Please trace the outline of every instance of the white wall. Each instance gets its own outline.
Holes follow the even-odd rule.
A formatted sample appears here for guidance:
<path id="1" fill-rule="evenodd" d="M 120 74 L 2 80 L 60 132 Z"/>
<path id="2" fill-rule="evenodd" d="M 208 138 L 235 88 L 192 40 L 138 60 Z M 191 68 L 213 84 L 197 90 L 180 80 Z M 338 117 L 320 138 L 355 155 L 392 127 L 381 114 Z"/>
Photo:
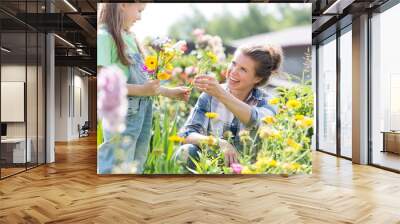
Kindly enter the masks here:
<path id="1" fill-rule="evenodd" d="M 16 65 L 11 64 L 7 65 L 1 65 L 1 81 L 5 82 L 10 81 L 26 82 L 25 78 L 26 74 L 26 68 L 29 74 L 35 72 L 36 74 L 36 67 L 30 66 L 25 67 L 25 65 Z M 7 122 L 7 137 L 25 137 L 25 130 L 26 122 Z M 29 102 L 34 101 L 30 98 L 36 98 L 36 89 L 34 89 L 34 92 L 30 93 L 28 90 L 27 97 L 28 97 L 27 101 Z M 28 113 L 28 121 L 36 120 L 36 113 L 34 114 Z M 1 110 L 7 110 L 7 108 L 1 108 Z M 33 125 L 28 125 L 28 128 L 32 126 Z M 32 117 L 33 114 L 35 117 Z M 36 81 L 34 84 L 36 85 Z"/>
<path id="2" fill-rule="evenodd" d="M 78 128 L 78 124 L 83 125 L 88 119 L 88 78 L 83 76 L 84 74 L 75 68 L 69 67 L 56 67 L 56 75 L 55 108 L 56 129 L 55 138 L 56 141 L 68 141 L 76 139 L 79 137 Z M 80 109 L 82 110 L 80 114 Z"/>
<path id="3" fill-rule="evenodd" d="M 69 82 L 70 77 L 68 75 L 68 67 L 56 67 L 55 70 L 55 141 L 68 141 L 68 115 L 69 117 L 68 110 L 68 102 L 69 98 L 68 93 L 68 88 L 70 81 Z"/>
<path id="4" fill-rule="evenodd" d="M 26 69 L 25 65 L 2 65 L 1 68 L 1 81 L 12 81 L 25 82 Z M 10 137 L 25 137 L 25 122 L 9 122 L 11 123 L 7 123 L 7 136 Z M 1 110 L 7 110 L 7 108 L 1 108 Z M 28 70 L 30 69 L 28 66 Z"/>

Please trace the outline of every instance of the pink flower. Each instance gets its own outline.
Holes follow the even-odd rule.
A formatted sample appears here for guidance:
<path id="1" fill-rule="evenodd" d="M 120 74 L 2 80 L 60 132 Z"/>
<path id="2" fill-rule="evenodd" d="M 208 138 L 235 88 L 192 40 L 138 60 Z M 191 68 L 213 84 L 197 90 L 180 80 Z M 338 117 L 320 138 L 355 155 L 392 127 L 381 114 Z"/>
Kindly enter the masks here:
<path id="1" fill-rule="evenodd" d="M 149 70 L 146 65 L 143 64 L 142 67 L 142 71 L 152 74 L 156 71 L 153 70 Z"/>
<path id="2" fill-rule="evenodd" d="M 102 119 L 102 124 L 104 129 L 111 132 L 121 132 L 125 130 L 125 117 L 127 113 L 127 97 L 126 78 L 121 69 L 116 66 L 108 66 L 101 69 L 97 79 L 97 89 L 98 93 L 97 102 L 97 108 L 99 117 Z"/>
<path id="3" fill-rule="evenodd" d="M 241 172 L 243 168 L 241 164 L 237 163 L 232 163 L 231 166 L 232 169 L 235 174 L 241 174 Z"/>
<path id="4" fill-rule="evenodd" d="M 193 30 L 193 32 L 192 32 L 194 36 L 198 37 L 203 35 L 205 33 L 204 29 L 199 28 L 195 28 L 197 29 Z"/>
<path id="5" fill-rule="evenodd" d="M 172 71 L 172 75 L 175 76 L 183 72 L 183 69 L 180 67 L 175 67 Z"/>
<path id="6" fill-rule="evenodd" d="M 189 75 L 193 74 L 197 72 L 197 68 L 193 66 L 188 66 L 190 67 L 186 67 L 184 72 Z"/>

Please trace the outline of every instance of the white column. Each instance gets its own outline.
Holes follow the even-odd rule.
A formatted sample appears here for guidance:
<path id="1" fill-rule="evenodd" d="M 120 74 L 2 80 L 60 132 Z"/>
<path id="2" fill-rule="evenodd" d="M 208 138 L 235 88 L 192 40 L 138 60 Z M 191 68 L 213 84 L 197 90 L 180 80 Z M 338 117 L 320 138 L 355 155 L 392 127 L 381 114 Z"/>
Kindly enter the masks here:
<path id="1" fill-rule="evenodd" d="M 50 163 L 55 162 L 55 147 L 54 143 L 55 127 L 55 49 L 54 34 L 50 33 L 46 35 L 46 97 L 46 156 L 46 163 Z M 53 4 L 49 1 L 47 1 L 46 6 L 48 8 L 47 12 L 53 12 L 54 8 Z"/>
<path id="2" fill-rule="evenodd" d="M 354 163 L 363 164 L 368 164 L 368 72 L 368 60 L 367 62 L 368 54 L 368 15 L 363 15 L 353 20 L 352 29 L 353 33 L 352 36 L 352 65 L 353 74 L 352 85 L 352 93 L 353 97 L 352 104 L 352 159 Z"/>
<path id="3" fill-rule="evenodd" d="M 46 112 L 47 116 L 46 119 L 47 123 L 46 130 L 46 141 L 47 145 L 46 152 L 46 163 L 50 163 L 55 161 L 54 134 L 55 136 L 55 73 L 54 69 L 55 65 L 54 46 L 55 48 L 54 41 L 54 34 L 47 34 L 46 40 L 47 50 L 46 54 L 47 66 L 46 77 L 47 93 L 46 91 L 47 99 L 47 103 Z"/>

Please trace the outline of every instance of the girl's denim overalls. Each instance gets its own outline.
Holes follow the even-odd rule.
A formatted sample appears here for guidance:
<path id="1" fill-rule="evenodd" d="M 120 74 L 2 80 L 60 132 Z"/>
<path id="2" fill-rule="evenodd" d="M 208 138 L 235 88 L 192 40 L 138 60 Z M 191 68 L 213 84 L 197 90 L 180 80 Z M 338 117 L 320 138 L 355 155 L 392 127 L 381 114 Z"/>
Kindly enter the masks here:
<path id="1" fill-rule="evenodd" d="M 98 174 L 107 174 L 114 173 L 116 167 L 120 167 L 118 173 L 135 173 L 139 174 L 143 173 L 144 166 L 146 161 L 149 150 L 152 125 L 152 101 L 150 97 L 136 96 L 128 96 L 128 108 L 126 120 L 126 127 L 125 131 L 117 135 L 104 131 L 104 142 L 100 147 L 98 151 Z M 130 76 L 127 82 L 129 84 L 144 84 L 148 80 L 147 76 L 142 70 L 143 60 L 139 53 L 127 54 L 135 63 L 129 67 L 130 72 Z M 129 167 L 134 164 L 136 167 L 136 172 Z"/>

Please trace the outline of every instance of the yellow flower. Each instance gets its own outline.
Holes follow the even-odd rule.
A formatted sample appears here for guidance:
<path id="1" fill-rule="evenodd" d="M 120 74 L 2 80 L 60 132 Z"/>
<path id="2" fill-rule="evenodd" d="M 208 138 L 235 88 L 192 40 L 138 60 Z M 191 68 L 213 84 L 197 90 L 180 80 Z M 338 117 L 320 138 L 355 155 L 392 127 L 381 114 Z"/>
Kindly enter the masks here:
<path id="1" fill-rule="evenodd" d="M 259 130 L 259 134 L 260 138 L 265 139 L 269 136 L 269 131 L 268 133 L 267 127 L 265 127 L 260 129 Z"/>
<path id="2" fill-rule="evenodd" d="M 259 129 L 259 134 L 260 138 L 264 139 L 268 138 L 271 134 L 272 133 L 272 129 L 269 127 L 261 127 L 263 128 Z"/>
<path id="3" fill-rule="evenodd" d="M 243 130 L 239 132 L 240 140 L 240 141 L 245 142 L 247 141 L 251 141 L 250 132 L 247 130 Z"/>
<path id="4" fill-rule="evenodd" d="M 167 71 L 172 71 L 173 69 L 173 65 L 169 63 L 168 63 L 165 68 Z"/>
<path id="5" fill-rule="evenodd" d="M 171 49 L 167 49 L 164 53 L 163 55 L 165 63 L 166 62 L 170 62 L 175 55 L 173 51 Z"/>
<path id="6" fill-rule="evenodd" d="M 248 130 L 241 130 L 239 133 L 239 135 L 240 137 L 245 136 L 249 136 L 250 134 Z"/>
<path id="7" fill-rule="evenodd" d="M 291 166 L 291 168 L 294 170 L 298 170 L 302 167 L 301 166 L 300 164 L 295 162 L 296 163 L 292 163 Z"/>
<path id="8" fill-rule="evenodd" d="M 276 160 L 272 159 L 273 160 L 269 160 L 267 164 L 268 166 L 272 167 L 276 167 L 278 164 Z"/>
<path id="9" fill-rule="evenodd" d="M 213 52 L 209 51 L 206 53 L 207 55 L 210 59 L 212 63 L 216 63 L 217 61 L 217 57 Z"/>
<path id="10" fill-rule="evenodd" d="M 157 74 L 157 79 L 162 80 L 166 80 L 170 79 L 171 75 L 165 72 L 161 72 Z"/>
<path id="11" fill-rule="evenodd" d="M 283 171 L 290 172 L 295 172 L 299 170 L 299 168 L 300 170 L 302 166 L 299 164 L 295 162 L 296 163 L 286 163 L 282 164 L 282 166 L 281 167 L 285 170 Z"/>
<path id="12" fill-rule="evenodd" d="M 268 124 L 272 124 L 276 122 L 276 120 L 273 116 L 269 116 L 269 115 L 265 117 L 261 120 L 265 123 Z"/>
<path id="13" fill-rule="evenodd" d="M 286 144 L 296 150 L 299 150 L 301 147 L 301 145 L 297 143 L 296 143 L 293 139 L 289 138 L 286 140 Z"/>
<path id="14" fill-rule="evenodd" d="M 205 116 L 211 119 L 213 119 L 218 118 L 219 114 L 214 112 L 207 112 L 206 111 Z"/>
<path id="15" fill-rule="evenodd" d="M 152 71 L 156 69 L 157 65 L 157 57 L 155 56 L 146 56 L 145 61 L 145 65 L 147 68 L 147 69 Z"/>
<path id="16" fill-rule="evenodd" d="M 312 126 L 313 124 L 313 119 L 311 118 L 305 117 L 301 120 L 296 121 L 296 126 L 304 128 L 308 128 Z"/>
<path id="17" fill-rule="evenodd" d="M 300 107 L 301 107 L 301 102 L 300 102 L 297 100 L 289 100 L 286 104 L 286 106 L 290 109 L 296 109 Z"/>
<path id="18" fill-rule="evenodd" d="M 272 99 L 271 99 L 267 102 L 271 105 L 275 105 L 279 103 L 280 102 L 279 98 L 274 98 Z"/>
<path id="19" fill-rule="evenodd" d="M 295 115 L 294 119 L 297 121 L 302 120 L 304 119 L 304 115 Z"/>
<path id="20" fill-rule="evenodd" d="M 241 172 L 241 174 L 252 174 L 255 172 L 251 170 L 248 166 L 244 166 Z"/>
<path id="21" fill-rule="evenodd" d="M 278 130 L 268 127 L 261 127 L 263 128 L 259 129 L 259 134 L 260 138 L 265 139 L 269 137 L 274 138 L 280 138 L 281 136 L 280 130 L 279 132 Z"/>
<path id="22" fill-rule="evenodd" d="M 231 139 L 233 137 L 233 133 L 230 131 L 226 131 L 223 133 L 223 137 L 226 139 Z"/>
<path id="23" fill-rule="evenodd" d="M 281 138 L 281 132 L 277 130 L 273 129 L 273 130 L 271 134 L 271 138 L 275 138 L 276 139 Z"/>
<path id="24" fill-rule="evenodd" d="M 174 136 L 170 136 L 169 139 L 169 141 L 176 143 L 182 143 L 186 140 L 185 139 L 179 136 L 175 135 Z"/>
<path id="25" fill-rule="evenodd" d="M 313 119 L 311 118 L 305 117 L 302 121 L 302 125 L 304 128 L 308 128 L 312 126 L 313 124 Z"/>
<path id="26" fill-rule="evenodd" d="M 255 165 L 257 169 L 257 170 L 261 170 L 268 164 L 269 160 L 269 158 L 264 157 L 260 157 L 262 158 L 259 158 L 255 164 Z"/>
<path id="27" fill-rule="evenodd" d="M 207 145 L 212 146 L 217 144 L 217 139 L 213 136 L 209 135 L 211 136 L 207 136 L 206 139 L 201 141 L 202 144 L 206 144 Z"/>
<path id="28" fill-rule="evenodd" d="M 257 174 L 258 173 L 264 172 L 267 167 L 277 167 L 278 163 L 276 160 L 266 157 L 260 157 L 255 164 Z"/>

